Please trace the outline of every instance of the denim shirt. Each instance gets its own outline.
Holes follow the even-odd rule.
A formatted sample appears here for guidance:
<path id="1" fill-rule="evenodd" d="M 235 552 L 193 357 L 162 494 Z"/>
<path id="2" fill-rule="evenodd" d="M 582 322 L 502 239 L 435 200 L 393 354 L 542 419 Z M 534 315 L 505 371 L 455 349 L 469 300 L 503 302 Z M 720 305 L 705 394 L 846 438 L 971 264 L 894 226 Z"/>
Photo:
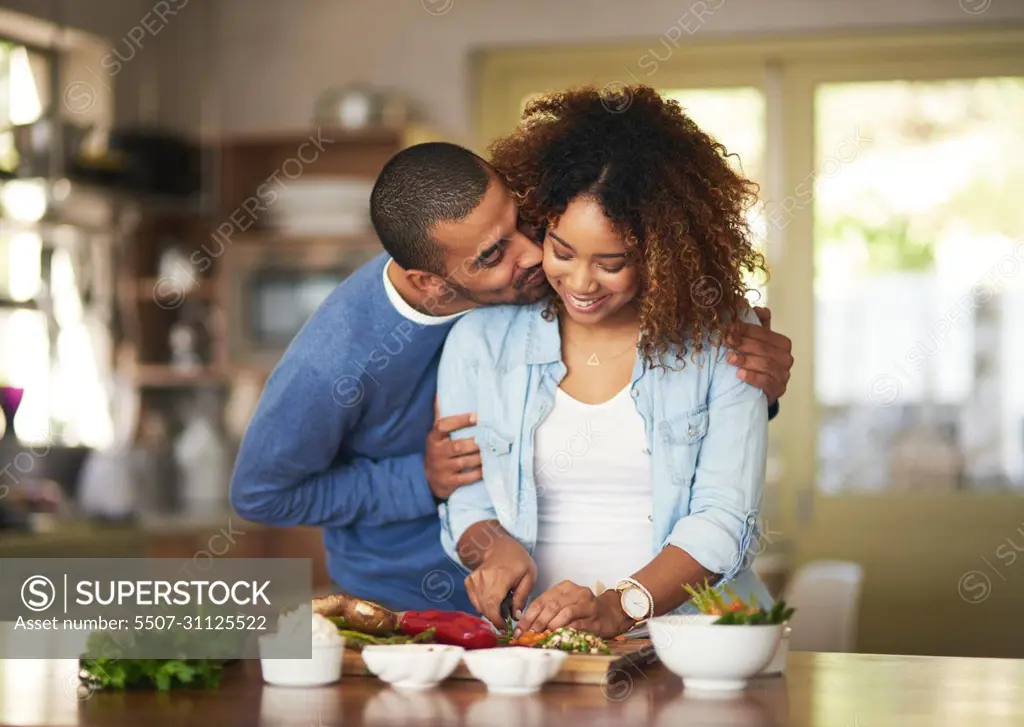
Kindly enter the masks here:
<path id="1" fill-rule="evenodd" d="M 759 518 L 766 467 L 768 406 L 764 392 L 737 378 L 737 368 L 725 361 L 726 350 L 705 345 L 700 355 L 686 354 L 682 367 L 669 358 L 675 370 L 649 366 L 638 354 L 631 379 L 630 394 L 643 421 L 652 467 L 653 512 L 652 560 L 666 545 L 676 545 L 713 573 L 723 574 L 718 586 L 729 584 L 743 599 L 755 594 L 759 604 L 771 604 L 770 595 L 750 569 L 759 544 Z M 543 320 L 544 302 L 528 306 L 489 307 L 469 312 L 454 326 L 446 341 L 438 374 L 438 404 L 441 417 L 476 411 L 477 424 L 452 434 L 457 438 L 474 437 L 481 449 L 483 480 L 457 489 L 440 509 L 443 547 L 451 560 L 464 567 L 455 547 L 468 528 L 479 521 L 496 520 L 532 554 L 538 531 L 537 491 L 534 473 L 534 432 L 553 407 L 556 391 L 567 370 L 562 360 L 558 322 Z M 580 430 L 580 446 L 593 444 L 593 434 Z M 749 310 L 743 319 L 758 324 L 756 315 Z M 678 612 L 693 611 L 688 602 Z"/>

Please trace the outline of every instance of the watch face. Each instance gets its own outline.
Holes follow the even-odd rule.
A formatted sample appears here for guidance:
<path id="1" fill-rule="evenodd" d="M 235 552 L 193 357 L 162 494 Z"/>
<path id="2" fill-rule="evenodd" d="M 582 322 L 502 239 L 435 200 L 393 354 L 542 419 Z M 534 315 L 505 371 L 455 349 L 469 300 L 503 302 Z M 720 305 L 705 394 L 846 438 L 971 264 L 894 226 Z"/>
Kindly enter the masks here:
<path id="1" fill-rule="evenodd" d="M 639 588 L 628 588 L 622 592 L 621 603 L 624 612 L 631 618 L 635 620 L 640 620 L 648 617 L 649 601 L 645 594 Z"/>

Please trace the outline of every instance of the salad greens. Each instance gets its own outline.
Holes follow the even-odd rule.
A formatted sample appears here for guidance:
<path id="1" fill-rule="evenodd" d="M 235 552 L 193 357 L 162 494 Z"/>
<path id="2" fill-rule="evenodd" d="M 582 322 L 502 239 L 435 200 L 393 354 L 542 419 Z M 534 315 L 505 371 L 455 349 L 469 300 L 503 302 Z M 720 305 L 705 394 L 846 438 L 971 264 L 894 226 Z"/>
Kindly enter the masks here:
<path id="1" fill-rule="evenodd" d="M 727 602 L 719 590 L 710 586 L 706 578 L 703 586 L 693 588 L 687 584 L 683 585 L 691 597 L 691 603 L 703 614 L 721 616 L 714 624 L 723 625 L 775 625 L 784 623 L 789 620 L 795 611 L 782 600 L 776 601 L 770 610 L 765 611 L 758 606 L 756 598 L 752 593 L 748 602 L 743 601 L 727 584 L 720 589 L 729 597 Z"/>

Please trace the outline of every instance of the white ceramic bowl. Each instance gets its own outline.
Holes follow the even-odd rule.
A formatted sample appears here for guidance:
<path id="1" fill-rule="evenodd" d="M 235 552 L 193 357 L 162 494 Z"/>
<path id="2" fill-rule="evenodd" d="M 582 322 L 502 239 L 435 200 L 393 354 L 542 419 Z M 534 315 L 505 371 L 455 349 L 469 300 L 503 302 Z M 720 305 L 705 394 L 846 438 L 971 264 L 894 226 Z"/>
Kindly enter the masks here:
<path id="1" fill-rule="evenodd" d="M 295 659 L 261 658 L 260 662 L 263 680 L 271 685 L 294 687 L 312 687 L 325 685 L 340 681 L 344 651 L 344 638 L 339 642 L 312 645 L 312 655 L 310 659 Z M 261 653 L 267 650 L 266 639 L 276 638 L 276 634 L 270 634 L 259 637 Z"/>
<path id="2" fill-rule="evenodd" d="M 771 676 L 778 675 L 784 672 L 786 667 L 789 647 L 790 637 L 792 630 L 789 626 L 784 626 L 783 632 L 774 655 L 769 664 L 758 675 Z"/>
<path id="3" fill-rule="evenodd" d="M 736 691 L 744 688 L 749 678 L 755 676 L 768 665 L 776 651 L 782 634 L 783 625 L 744 626 L 734 625 L 717 625 L 692 621 L 692 617 L 684 615 L 655 617 L 648 622 L 653 645 L 659 658 L 669 670 L 683 678 L 684 687 L 704 691 Z"/>
<path id="4" fill-rule="evenodd" d="M 528 694 L 538 691 L 543 683 L 554 677 L 559 671 L 568 654 L 562 651 L 525 647 L 501 647 L 497 648 L 468 651 L 463 655 L 463 660 L 472 675 L 486 684 L 491 692 L 498 694 Z"/>
<path id="5" fill-rule="evenodd" d="M 408 689 L 427 689 L 432 688 L 449 676 L 458 666 L 463 656 L 464 651 L 463 647 L 429 644 L 397 644 L 393 645 L 370 645 L 363 648 L 361 654 L 367 669 L 384 681 L 397 688 Z"/>

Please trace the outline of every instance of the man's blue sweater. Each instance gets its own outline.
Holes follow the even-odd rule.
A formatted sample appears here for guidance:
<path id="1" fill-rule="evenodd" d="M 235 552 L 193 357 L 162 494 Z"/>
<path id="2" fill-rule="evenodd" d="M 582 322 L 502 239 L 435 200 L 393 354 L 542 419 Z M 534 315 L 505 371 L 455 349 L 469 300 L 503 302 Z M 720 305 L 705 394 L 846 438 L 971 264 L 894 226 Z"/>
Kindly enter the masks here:
<path id="1" fill-rule="evenodd" d="M 433 423 L 437 368 L 441 350 L 453 321 L 425 325 L 403 316 L 390 301 L 383 285 L 383 271 L 389 258 L 382 254 L 343 282 L 306 323 L 272 373 L 243 440 L 231 483 L 231 503 L 241 516 L 251 521 L 280 526 L 323 526 L 329 573 L 341 590 L 401 609 L 443 608 L 473 611 L 463 586 L 464 573 L 447 559 L 441 547 L 437 508 L 424 474 L 424 440 Z"/>

